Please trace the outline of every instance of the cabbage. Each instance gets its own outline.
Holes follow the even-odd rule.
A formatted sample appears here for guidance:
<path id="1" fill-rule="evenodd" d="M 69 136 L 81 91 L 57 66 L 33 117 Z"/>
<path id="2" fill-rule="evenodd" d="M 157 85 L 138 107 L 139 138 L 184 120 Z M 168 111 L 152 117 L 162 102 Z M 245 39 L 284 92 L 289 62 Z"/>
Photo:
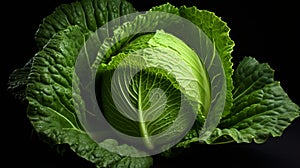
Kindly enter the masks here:
<path id="1" fill-rule="evenodd" d="M 245 57 L 233 72 L 231 59 L 234 43 L 229 36 L 229 26 L 212 12 L 184 6 L 176 7 L 168 3 L 154 7 L 145 12 L 139 12 L 129 3 L 124 0 L 103 1 L 99 0 L 82 0 L 80 1 L 61 5 L 50 15 L 44 19 L 36 33 L 35 38 L 39 50 L 25 66 L 14 71 L 10 76 L 8 90 L 27 106 L 27 116 L 40 138 L 51 146 L 60 146 L 64 144 L 80 157 L 84 158 L 98 167 L 150 167 L 153 163 L 152 155 L 168 155 L 180 149 L 188 150 L 191 144 L 209 144 L 265 142 L 269 136 L 280 137 L 283 132 L 300 113 L 299 106 L 292 102 L 278 82 L 274 80 L 274 71 L 267 63 L 259 63 L 254 57 Z"/>

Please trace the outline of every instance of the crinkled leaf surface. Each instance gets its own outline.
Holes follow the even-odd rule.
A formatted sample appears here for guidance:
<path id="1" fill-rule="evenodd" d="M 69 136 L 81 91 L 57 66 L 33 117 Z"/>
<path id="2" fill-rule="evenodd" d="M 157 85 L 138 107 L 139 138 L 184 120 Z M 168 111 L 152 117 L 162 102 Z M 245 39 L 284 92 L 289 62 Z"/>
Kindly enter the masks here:
<path id="1" fill-rule="evenodd" d="M 78 26 L 72 26 L 58 33 L 54 37 L 50 39 L 46 46 L 34 56 L 33 63 L 29 77 L 26 93 L 29 104 L 28 107 L 28 117 L 36 130 L 46 141 L 50 141 L 54 144 L 62 144 L 66 143 L 70 145 L 71 149 L 75 151 L 78 155 L 92 162 L 98 167 L 102 167 L 123 165 L 147 167 L 152 164 L 151 158 L 134 158 L 121 156 L 115 153 L 111 152 L 99 147 L 99 145 L 88 136 L 81 126 L 76 116 L 73 104 L 72 91 L 72 85 L 74 66 L 77 56 L 85 41 L 85 36 Z"/>
<path id="2" fill-rule="evenodd" d="M 38 31 L 37 31 L 35 36 L 37 45 L 40 49 L 45 45 L 54 34 L 60 31 L 65 29 L 71 25 L 75 25 L 79 26 L 82 31 L 85 32 L 91 31 L 93 32 L 108 22 L 117 18 L 121 16 L 129 14 L 136 11 L 135 10 L 130 3 L 124 0 L 83 0 L 75 2 L 68 4 L 63 4 L 56 8 L 54 12 L 50 15 L 44 18 L 43 23 L 39 27 Z"/>
<path id="3" fill-rule="evenodd" d="M 238 67 L 234 75 L 234 83 L 235 87 L 234 92 L 234 100 L 232 109 L 230 114 L 222 119 L 218 127 L 206 141 L 208 143 L 225 143 L 235 141 L 239 143 L 244 142 L 249 143 L 253 141 L 257 143 L 262 143 L 266 141 L 269 136 L 277 137 L 282 135 L 283 131 L 288 127 L 295 118 L 299 117 L 299 106 L 292 102 L 281 86 L 279 82 L 274 81 L 274 71 L 266 64 L 262 64 L 250 57 L 245 57 Z"/>

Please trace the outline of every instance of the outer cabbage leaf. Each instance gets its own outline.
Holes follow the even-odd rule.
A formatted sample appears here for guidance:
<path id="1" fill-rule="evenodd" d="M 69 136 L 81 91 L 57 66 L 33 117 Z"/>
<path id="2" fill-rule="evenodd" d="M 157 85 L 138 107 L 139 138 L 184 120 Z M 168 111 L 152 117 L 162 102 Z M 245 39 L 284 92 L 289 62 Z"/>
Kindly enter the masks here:
<path id="1" fill-rule="evenodd" d="M 57 7 L 53 13 L 48 16 L 44 18 L 42 24 L 40 24 L 38 29 L 35 35 L 35 39 L 39 50 L 45 45 L 54 34 L 65 29 L 71 25 L 78 25 L 83 33 L 93 32 L 103 25 L 109 21 L 117 18 L 121 16 L 129 14 L 136 11 L 128 1 L 122 0 L 114 0 L 110 1 L 106 0 L 82 0 L 68 4 L 63 4 Z M 26 98 L 25 91 L 27 83 L 27 79 L 29 74 L 32 60 L 31 60 L 23 67 L 15 70 L 10 76 L 8 82 L 8 89 L 13 96 L 17 99 L 26 104 Z M 110 32 L 104 32 L 108 34 Z"/>
<path id="2" fill-rule="evenodd" d="M 35 36 L 37 45 L 40 50 L 55 33 L 65 29 L 71 25 L 76 25 L 80 27 L 83 32 L 93 31 L 93 32 L 106 23 L 119 17 L 125 15 L 135 12 L 135 10 L 130 3 L 124 0 L 83 0 L 75 2 L 68 4 L 63 4 L 56 8 L 54 12 L 50 15 L 44 18 L 43 23 L 39 27 L 37 32 Z"/>
<path id="3" fill-rule="evenodd" d="M 249 143 L 253 141 L 257 143 L 264 143 L 270 135 L 274 137 L 281 136 L 283 132 L 291 123 L 295 118 L 299 117 L 300 111 L 299 106 L 292 102 L 281 86 L 279 82 L 274 81 L 274 70 L 271 69 L 268 64 L 262 64 L 258 62 L 253 58 L 249 57 L 245 57 L 240 63 L 234 75 L 234 100 L 232 109 L 230 114 L 222 119 L 217 129 L 213 133 L 205 142 L 210 144 L 215 143 L 226 143 L 234 141 L 240 143 L 244 142 Z"/>
<path id="4" fill-rule="evenodd" d="M 152 163 L 152 159 L 148 157 L 140 158 L 134 158 L 122 156 L 102 148 L 94 141 L 87 134 L 81 126 L 76 116 L 74 106 L 74 101 L 72 97 L 72 85 L 74 66 L 76 59 L 80 50 L 84 44 L 86 36 L 78 26 L 72 26 L 54 35 L 43 49 L 34 56 L 32 65 L 28 80 L 26 93 L 28 102 L 28 110 L 27 108 L 28 117 L 35 129 L 41 137 L 52 145 L 59 144 L 68 144 L 72 150 L 76 152 L 80 156 L 92 162 L 98 167 L 120 166 L 123 165 L 141 167 L 149 167 Z M 126 150 L 130 146 L 121 148 L 119 149 Z"/>

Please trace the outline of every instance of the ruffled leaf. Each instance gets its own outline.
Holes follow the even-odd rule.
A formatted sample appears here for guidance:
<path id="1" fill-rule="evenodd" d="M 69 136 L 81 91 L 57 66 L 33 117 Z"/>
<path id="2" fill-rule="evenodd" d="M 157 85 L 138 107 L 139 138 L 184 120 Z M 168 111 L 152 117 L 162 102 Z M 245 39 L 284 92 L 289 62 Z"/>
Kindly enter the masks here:
<path id="1" fill-rule="evenodd" d="M 68 4 L 63 4 L 56 8 L 52 14 L 48 16 L 43 19 L 43 23 L 39 26 L 38 30 L 35 35 L 37 45 L 40 50 L 43 47 L 55 33 L 65 29 L 71 25 L 76 25 L 81 28 L 82 32 L 95 31 L 100 27 L 110 21 L 118 18 L 121 16 L 126 15 L 132 13 L 136 11 L 128 1 L 122 0 L 83 0 L 75 2 Z"/>
<path id="2" fill-rule="evenodd" d="M 253 141 L 257 143 L 262 143 L 266 141 L 269 136 L 276 137 L 281 136 L 284 131 L 292 122 L 296 118 L 300 116 L 300 107 L 293 103 L 278 82 L 274 80 L 274 71 L 266 64 L 262 64 L 258 62 L 253 58 L 249 57 L 245 57 L 238 67 L 234 75 L 234 83 L 235 87 L 234 94 L 234 100 L 232 110 L 230 114 L 221 120 L 220 124 L 210 137 L 205 141 L 210 144 L 213 143 L 226 143 L 234 141 L 240 143 L 244 142 L 249 143 Z"/>
<path id="3" fill-rule="evenodd" d="M 68 144 L 74 152 L 75 152 L 80 156 L 92 162 L 98 167 L 110 167 L 121 165 L 133 165 L 139 167 L 149 167 L 152 163 L 152 159 L 148 157 L 138 158 L 134 158 L 125 156 L 121 156 L 115 153 L 108 151 L 97 144 L 84 130 L 78 120 L 74 105 L 74 101 L 72 93 L 72 85 L 75 62 L 80 50 L 84 44 L 85 40 L 85 36 L 78 26 L 72 26 L 54 35 L 43 49 L 34 56 L 32 65 L 28 81 L 26 93 L 28 102 L 28 110 L 27 108 L 28 117 L 37 132 L 44 140 L 52 145 L 59 144 Z"/>

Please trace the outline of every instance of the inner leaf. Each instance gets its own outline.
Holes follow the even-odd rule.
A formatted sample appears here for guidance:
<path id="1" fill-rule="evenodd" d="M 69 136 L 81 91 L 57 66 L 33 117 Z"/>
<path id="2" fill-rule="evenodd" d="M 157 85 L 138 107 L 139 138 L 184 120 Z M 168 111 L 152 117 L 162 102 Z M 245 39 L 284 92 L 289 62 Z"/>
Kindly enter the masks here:
<path id="1" fill-rule="evenodd" d="M 172 35 L 167 34 L 162 31 L 158 32 L 139 36 L 121 49 L 118 54 L 112 57 L 109 63 L 102 63 L 99 68 L 97 73 L 96 88 L 98 103 L 105 118 L 116 134 L 127 142 L 130 141 L 144 144 L 149 149 L 156 148 L 157 145 L 163 148 L 164 145 L 170 145 L 180 140 L 188 131 L 192 127 L 196 116 L 201 122 L 210 105 L 206 102 L 210 97 L 210 86 L 206 70 L 198 71 L 189 66 L 204 68 L 203 65 L 196 54 L 189 47 Z M 178 50 L 169 46 L 170 43 L 183 44 Z M 143 142 L 136 140 L 140 138 Z M 167 39 L 166 43 L 162 42 Z"/>
<path id="2" fill-rule="evenodd" d="M 180 105 L 181 93 L 179 89 L 175 88 L 171 81 L 162 75 L 161 72 L 155 72 L 150 69 L 145 69 L 136 73 L 133 77 L 128 86 L 123 86 L 127 84 L 122 79 L 126 74 L 120 74 L 118 83 L 105 82 L 100 92 L 102 100 L 105 96 L 106 101 L 102 101 L 100 107 L 101 107 L 105 117 L 110 124 L 116 129 L 127 135 L 139 137 L 144 137 L 146 144 L 151 145 L 149 138 L 149 136 L 157 135 L 169 128 L 176 118 L 179 110 L 180 110 Z M 107 73 L 102 75 L 102 81 L 111 81 L 111 75 L 106 75 Z M 128 88 L 128 94 L 123 93 L 113 96 L 108 96 L 120 92 L 124 88 Z M 128 72 L 127 70 L 123 70 L 124 73 Z M 113 93 L 110 91 L 113 90 Z"/>

